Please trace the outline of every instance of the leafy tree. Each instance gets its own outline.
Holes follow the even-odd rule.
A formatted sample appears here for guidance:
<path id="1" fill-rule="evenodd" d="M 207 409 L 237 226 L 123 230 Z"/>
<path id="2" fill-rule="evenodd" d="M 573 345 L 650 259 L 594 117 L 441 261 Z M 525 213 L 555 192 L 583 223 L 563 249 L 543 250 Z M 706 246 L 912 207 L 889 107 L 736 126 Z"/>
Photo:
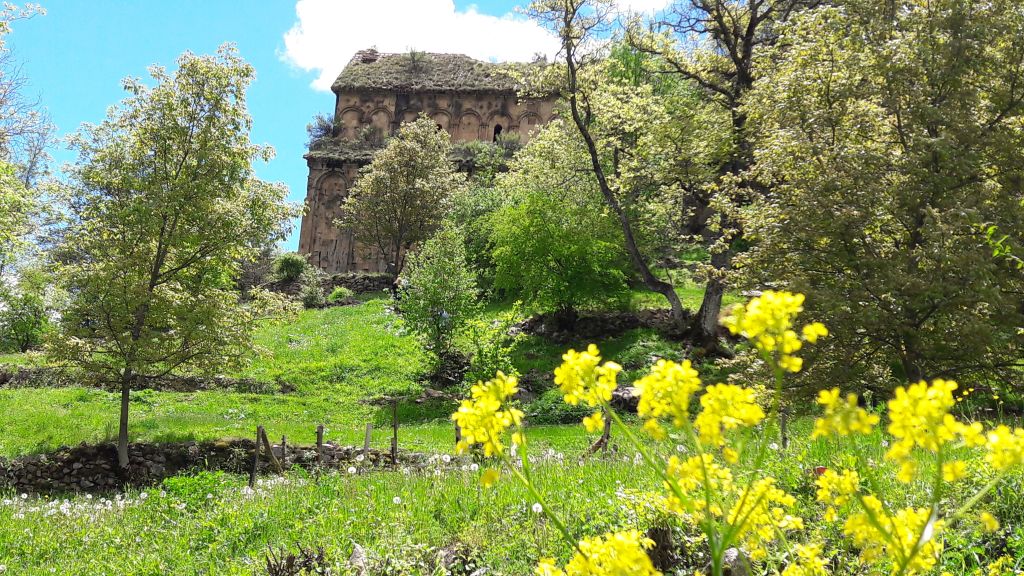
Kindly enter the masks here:
<path id="1" fill-rule="evenodd" d="M 718 132 L 710 141 L 717 144 L 710 150 L 705 139 L 682 139 L 687 145 L 676 151 L 681 162 L 671 166 L 662 179 L 683 168 L 679 204 L 685 232 L 698 238 L 710 250 L 710 263 L 702 269 L 707 279 L 704 296 L 691 330 L 694 337 L 705 345 L 714 345 L 727 277 L 735 253 L 742 244 L 742 230 L 735 208 L 749 203 L 749 196 L 765 193 L 764 189 L 748 179 L 748 172 L 754 164 L 753 146 L 745 103 L 761 72 L 756 62 L 778 41 L 777 29 L 800 9 L 816 5 L 820 0 L 765 0 L 750 2 L 737 2 L 730 0 L 680 0 L 671 4 L 653 23 L 653 32 L 635 22 L 628 29 L 628 43 L 641 54 L 656 56 L 652 58 L 635 57 L 635 74 L 641 76 L 677 77 L 692 86 L 700 101 L 678 109 L 685 117 L 695 113 L 711 123 Z M 695 164 L 710 172 L 696 179 L 687 176 Z M 690 123 L 687 129 L 701 131 Z"/>
<path id="2" fill-rule="evenodd" d="M 452 149 L 449 135 L 427 117 L 422 116 L 413 122 L 404 124 L 396 137 L 389 140 L 384 148 L 376 153 L 371 164 L 361 170 L 359 177 L 345 205 L 345 214 L 339 224 L 351 227 L 357 240 L 376 248 L 384 259 L 394 263 L 395 274 L 401 273 L 407 252 L 412 246 L 429 238 L 439 227 L 444 214 L 448 198 L 465 186 L 465 176 L 457 171 L 450 157 Z"/>
<path id="3" fill-rule="evenodd" d="M 26 188 L 17 177 L 15 165 L 0 161 L 0 280 L 16 260 L 18 255 L 25 247 L 25 240 L 32 227 L 32 217 L 38 207 L 38 200 L 33 190 Z"/>
<path id="4" fill-rule="evenodd" d="M 563 122 L 555 121 L 544 128 L 514 160 L 510 172 L 499 180 L 498 187 L 511 203 L 496 212 L 492 218 L 496 286 L 532 305 L 554 310 L 570 325 L 580 307 L 614 300 L 626 290 L 625 259 L 622 249 L 621 232 L 606 212 L 584 149 L 572 131 Z"/>
<path id="5" fill-rule="evenodd" d="M 438 360 L 442 361 L 453 353 L 453 338 L 465 327 L 466 323 L 477 311 L 477 288 L 474 274 L 467 264 L 463 238 L 455 228 L 449 226 L 443 228 L 433 237 L 426 241 L 420 249 L 410 254 L 408 264 L 402 275 L 402 283 L 405 287 L 401 302 L 401 312 L 408 325 L 421 339 Z"/>
<path id="6" fill-rule="evenodd" d="M 322 281 L 323 272 L 311 266 L 307 266 L 305 270 L 300 274 L 299 279 L 300 287 L 299 296 L 303 306 L 307 309 L 321 308 L 326 305 L 327 300 L 323 286 Z"/>
<path id="7" fill-rule="evenodd" d="M 0 287 L 0 349 L 23 353 L 41 346 L 50 327 L 50 318 L 55 298 L 51 275 L 39 266 L 20 267 L 16 284 L 12 287 Z"/>
<path id="8" fill-rule="evenodd" d="M 174 74 L 156 66 L 149 70 L 156 84 L 150 88 L 134 78 L 123 81 L 129 95 L 98 125 L 84 127 L 72 141 L 80 156 L 72 170 L 73 194 L 68 209 L 76 217 L 65 237 L 67 248 L 81 256 L 62 270 L 72 299 L 60 322 L 61 337 L 50 353 L 122 388 L 118 449 L 120 467 L 127 467 L 129 401 L 131 389 L 168 373 L 215 371 L 240 364 L 251 350 L 254 321 L 267 312 L 271 297 L 263 292 L 243 304 L 233 287 L 241 259 L 255 257 L 267 240 L 283 236 L 287 220 L 298 212 L 285 202 L 286 187 L 257 180 L 253 175 L 252 161 L 269 158 L 273 150 L 250 143 L 251 120 L 245 108 L 245 93 L 254 73 L 231 46 L 223 46 L 215 56 L 181 55 Z"/>
<path id="9" fill-rule="evenodd" d="M 999 0 L 983 3 L 942 0 L 927 3 L 850 0 L 841 7 L 828 6 L 804 13 L 785 29 L 764 81 L 750 98 L 750 120 L 759 130 L 756 153 L 761 176 L 773 192 L 749 210 L 747 224 L 757 243 L 744 262 L 749 279 L 805 292 L 820 316 L 837 336 L 826 341 L 828 357 L 811 365 L 816 381 L 857 380 L 868 383 L 949 376 L 976 381 L 1016 381 L 1022 352 L 1022 279 L 1014 266 L 992 256 L 986 232 L 991 225 L 1018 239 L 1024 224 L 1024 66 L 1024 15 L 1016 3 Z"/>

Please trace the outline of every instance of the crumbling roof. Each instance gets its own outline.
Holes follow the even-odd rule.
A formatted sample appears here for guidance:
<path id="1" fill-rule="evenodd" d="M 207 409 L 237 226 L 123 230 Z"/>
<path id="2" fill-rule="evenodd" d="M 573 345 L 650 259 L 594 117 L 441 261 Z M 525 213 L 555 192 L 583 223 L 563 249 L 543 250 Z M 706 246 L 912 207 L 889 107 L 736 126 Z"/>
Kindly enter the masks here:
<path id="1" fill-rule="evenodd" d="M 370 163 L 376 152 L 384 147 L 383 143 L 376 143 L 363 140 L 347 140 L 335 137 L 319 139 L 313 143 L 304 158 L 309 159 L 330 160 L 342 162 L 353 162 L 361 165 Z M 473 162 L 479 146 L 491 146 L 489 142 L 472 141 L 474 142 L 459 142 L 453 144 L 451 155 L 452 160 L 462 165 Z M 510 158 L 519 147 L 517 141 L 502 145 L 506 158 Z"/>
<path id="2" fill-rule="evenodd" d="M 529 65 L 525 64 L 502 64 L 482 62 L 461 54 L 450 54 L 415 52 L 398 54 L 380 53 L 373 49 L 358 51 L 332 85 L 332 90 L 337 93 L 354 90 L 409 91 L 515 92 L 518 84 L 506 71 L 511 67 Z"/>

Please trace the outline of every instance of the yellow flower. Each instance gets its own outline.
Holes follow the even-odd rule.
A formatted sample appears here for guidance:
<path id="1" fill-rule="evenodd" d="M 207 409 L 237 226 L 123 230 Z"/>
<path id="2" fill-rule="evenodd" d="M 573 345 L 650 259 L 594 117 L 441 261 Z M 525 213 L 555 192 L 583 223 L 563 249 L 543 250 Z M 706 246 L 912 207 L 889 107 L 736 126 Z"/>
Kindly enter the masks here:
<path id="1" fill-rule="evenodd" d="M 879 417 L 858 406 L 856 394 L 848 394 L 844 399 L 840 399 L 840 392 L 837 387 L 830 390 L 823 390 L 819 392 L 817 403 L 824 407 L 824 416 L 816 420 L 812 438 L 832 435 L 845 436 L 853 433 L 862 434 L 868 434 L 879 421 Z"/>
<path id="2" fill-rule="evenodd" d="M 803 342 L 816 343 L 817 339 L 828 335 L 827 329 L 821 323 L 813 323 L 806 325 L 801 329 L 803 340 L 793 328 L 796 317 L 803 309 L 804 295 L 780 291 L 766 291 L 743 306 L 735 306 L 721 322 L 731 333 L 741 335 L 750 340 L 761 352 L 777 359 L 780 368 L 789 372 L 799 372 L 802 367 L 802 359 L 794 355 L 802 348 Z"/>
<path id="3" fill-rule="evenodd" d="M 603 431 L 605 423 L 603 415 L 601 411 L 597 411 L 583 419 L 583 423 L 588 433 L 592 433 L 600 431 Z"/>
<path id="4" fill-rule="evenodd" d="M 782 576 L 828 576 L 827 564 L 828 560 L 822 557 L 823 548 L 821 544 L 817 543 L 799 544 L 794 545 L 795 560 L 788 565 L 782 572 Z"/>
<path id="5" fill-rule="evenodd" d="M 1000 528 L 1000 524 L 997 518 L 992 514 L 986 511 L 980 512 L 979 519 L 985 532 L 997 532 Z"/>
<path id="6" fill-rule="evenodd" d="M 836 508 L 844 506 L 849 503 L 852 497 L 857 494 L 860 488 L 860 476 L 855 470 L 846 470 L 839 472 L 829 469 L 816 479 L 817 488 L 816 495 L 818 501 L 828 506 L 825 515 L 825 521 L 833 521 L 837 519 Z"/>
<path id="7" fill-rule="evenodd" d="M 492 486 L 497 482 L 500 477 L 500 471 L 497 469 L 491 468 L 484 470 L 480 478 L 480 482 L 483 487 L 488 488 Z"/>
<path id="8" fill-rule="evenodd" d="M 962 479 L 966 476 L 966 463 L 959 460 L 943 463 L 942 470 L 943 480 L 947 482 L 955 482 Z"/>
<path id="9" fill-rule="evenodd" d="M 654 568 L 646 551 L 655 543 L 640 532 L 634 530 L 613 533 L 581 540 L 578 545 L 578 551 L 562 570 L 557 568 L 553 559 L 542 559 L 534 572 L 538 576 L 660 576 L 660 572 Z"/>
<path id="10" fill-rule="evenodd" d="M 709 445 L 722 446 L 725 442 L 723 431 L 745 426 L 754 426 L 764 419 L 765 414 L 755 400 L 755 394 L 753 390 L 730 384 L 716 384 L 708 387 L 700 401 L 702 409 L 694 421 L 701 441 Z"/>
<path id="11" fill-rule="evenodd" d="M 599 349 L 592 343 L 585 352 L 578 352 L 572 349 L 563 355 L 563 364 L 555 369 L 555 382 L 563 393 L 565 402 L 571 405 L 576 405 L 582 402 L 593 408 L 611 400 L 612 393 L 617 386 L 617 375 L 621 370 L 621 366 L 613 362 L 606 362 L 602 365 Z"/>
<path id="12" fill-rule="evenodd" d="M 665 360 L 660 360 L 651 368 L 650 373 L 634 383 L 639 394 L 638 413 L 640 417 L 645 419 L 645 429 L 656 438 L 665 434 L 659 423 L 659 419 L 670 418 L 676 427 L 681 427 L 689 418 L 689 408 L 691 396 L 701 388 L 701 380 L 688 359 L 679 364 Z"/>
<path id="13" fill-rule="evenodd" d="M 996 470 L 1003 471 L 1024 463 L 1024 429 L 1017 428 L 1012 431 L 1006 425 L 1000 425 L 989 432 L 987 439 L 988 449 L 985 459 Z"/>
<path id="14" fill-rule="evenodd" d="M 503 403 L 518 391 L 516 378 L 498 372 L 495 378 L 485 383 L 479 382 L 471 388 L 471 398 L 462 401 L 458 410 L 452 417 L 461 430 L 462 439 L 456 446 L 457 452 L 463 453 L 476 443 L 483 447 L 485 456 L 501 455 L 504 450 L 501 436 L 509 427 L 521 425 L 523 414 L 520 410 L 513 408 L 502 409 Z"/>
<path id="15" fill-rule="evenodd" d="M 705 495 L 707 491 L 717 495 L 730 494 L 734 488 L 732 473 L 729 469 L 718 464 L 710 454 L 701 454 L 682 460 L 675 456 L 670 457 L 667 466 L 667 475 L 673 480 L 685 499 L 681 502 L 674 492 L 670 491 L 668 503 L 670 511 L 681 514 L 693 514 L 700 516 L 704 514 L 708 505 Z M 723 512 L 714 501 L 711 513 L 717 515 Z"/>
<path id="16" fill-rule="evenodd" d="M 890 561 L 895 572 L 904 563 L 904 574 L 911 575 L 926 573 L 933 568 L 942 549 L 942 540 L 939 536 L 944 527 L 944 522 L 934 517 L 928 508 L 907 508 L 899 510 L 893 517 L 886 513 L 881 502 L 872 495 L 861 498 L 865 510 L 849 516 L 844 526 L 844 532 L 861 551 L 861 558 L 870 563 L 883 559 Z"/>
<path id="17" fill-rule="evenodd" d="M 749 553 L 752 559 L 759 560 L 766 557 L 767 550 L 766 545 L 777 538 L 779 531 L 803 529 L 804 524 L 801 518 L 787 514 L 786 509 L 794 506 L 795 498 L 775 486 L 775 478 L 767 477 L 756 481 L 743 493 L 736 496 L 735 502 L 727 517 L 727 521 L 733 528 L 735 536 Z"/>

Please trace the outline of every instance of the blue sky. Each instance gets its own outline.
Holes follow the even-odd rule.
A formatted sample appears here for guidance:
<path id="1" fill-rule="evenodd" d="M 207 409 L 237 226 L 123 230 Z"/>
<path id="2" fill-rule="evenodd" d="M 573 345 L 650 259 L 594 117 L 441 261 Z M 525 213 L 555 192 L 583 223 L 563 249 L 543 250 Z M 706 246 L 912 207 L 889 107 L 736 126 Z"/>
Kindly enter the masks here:
<path id="1" fill-rule="evenodd" d="M 411 47 L 429 51 L 455 51 L 490 60 L 522 60 L 537 52 L 551 52 L 553 41 L 542 29 L 509 14 L 520 3 L 515 0 L 479 0 L 475 2 L 444 0 L 96 0 L 37 0 L 48 14 L 15 23 L 7 43 L 21 62 L 32 92 L 37 93 L 63 136 L 75 130 L 83 122 L 101 122 L 107 107 L 123 98 L 119 80 L 127 76 L 146 76 L 147 66 L 157 63 L 170 67 L 181 52 L 212 53 L 222 42 L 236 42 L 242 56 L 255 67 L 257 76 L 247 98 L 253 121 L 252 141 L 273 145 L 278 156 L 269 163 L 256 165 L 258 177 L 287 184 L 292 201 L 301 202 L 305 196 L 306 168 L 304 160 L 305 126 L 314 113 L 331 111 L 333 96 L 326 88 L 356 50 L 374 45 L 383 51 L 403 51 Z M 75 159 L 66 149 L 53 150 L 57 166 Z M 664 0 L 626 0 L 636 6 L 664 4 Z M 283 248 L 296 249 L 298 224 Z"/>

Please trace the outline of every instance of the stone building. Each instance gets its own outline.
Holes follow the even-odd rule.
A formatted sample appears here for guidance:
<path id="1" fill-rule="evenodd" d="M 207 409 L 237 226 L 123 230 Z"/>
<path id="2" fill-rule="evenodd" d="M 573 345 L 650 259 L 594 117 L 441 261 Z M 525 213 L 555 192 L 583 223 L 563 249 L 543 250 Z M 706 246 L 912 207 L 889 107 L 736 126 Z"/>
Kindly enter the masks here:
<path id="1" fill-rule="evenodd" d="M 387 272 L 389 258 L 379 254 L 376 248 L 359 243 L 349 231 L 334 226 L 342 205 L 361 168 L 371 161 L 374 151 L 382 146 L 386 137 L 395 133 L 402 124 L 425 114 L 451 135 L 459 162 L 460 144 L 472 141 L 527 141 L 533 131 L 553 117 L 554 99 L 519 99 L 513 79 L 499 69 L 502 65 L 482 62 L 458 54 L 385 54 L 372 49 L 358 52 L 334 82 L 332 89 L 336 97 L 333 135 L 314 143 L 305 157 L 309 170 L 306 201 L 307 211 L 301 222 L 299 252 L 308 256 L 311 263 L 327 272 Z"/>

